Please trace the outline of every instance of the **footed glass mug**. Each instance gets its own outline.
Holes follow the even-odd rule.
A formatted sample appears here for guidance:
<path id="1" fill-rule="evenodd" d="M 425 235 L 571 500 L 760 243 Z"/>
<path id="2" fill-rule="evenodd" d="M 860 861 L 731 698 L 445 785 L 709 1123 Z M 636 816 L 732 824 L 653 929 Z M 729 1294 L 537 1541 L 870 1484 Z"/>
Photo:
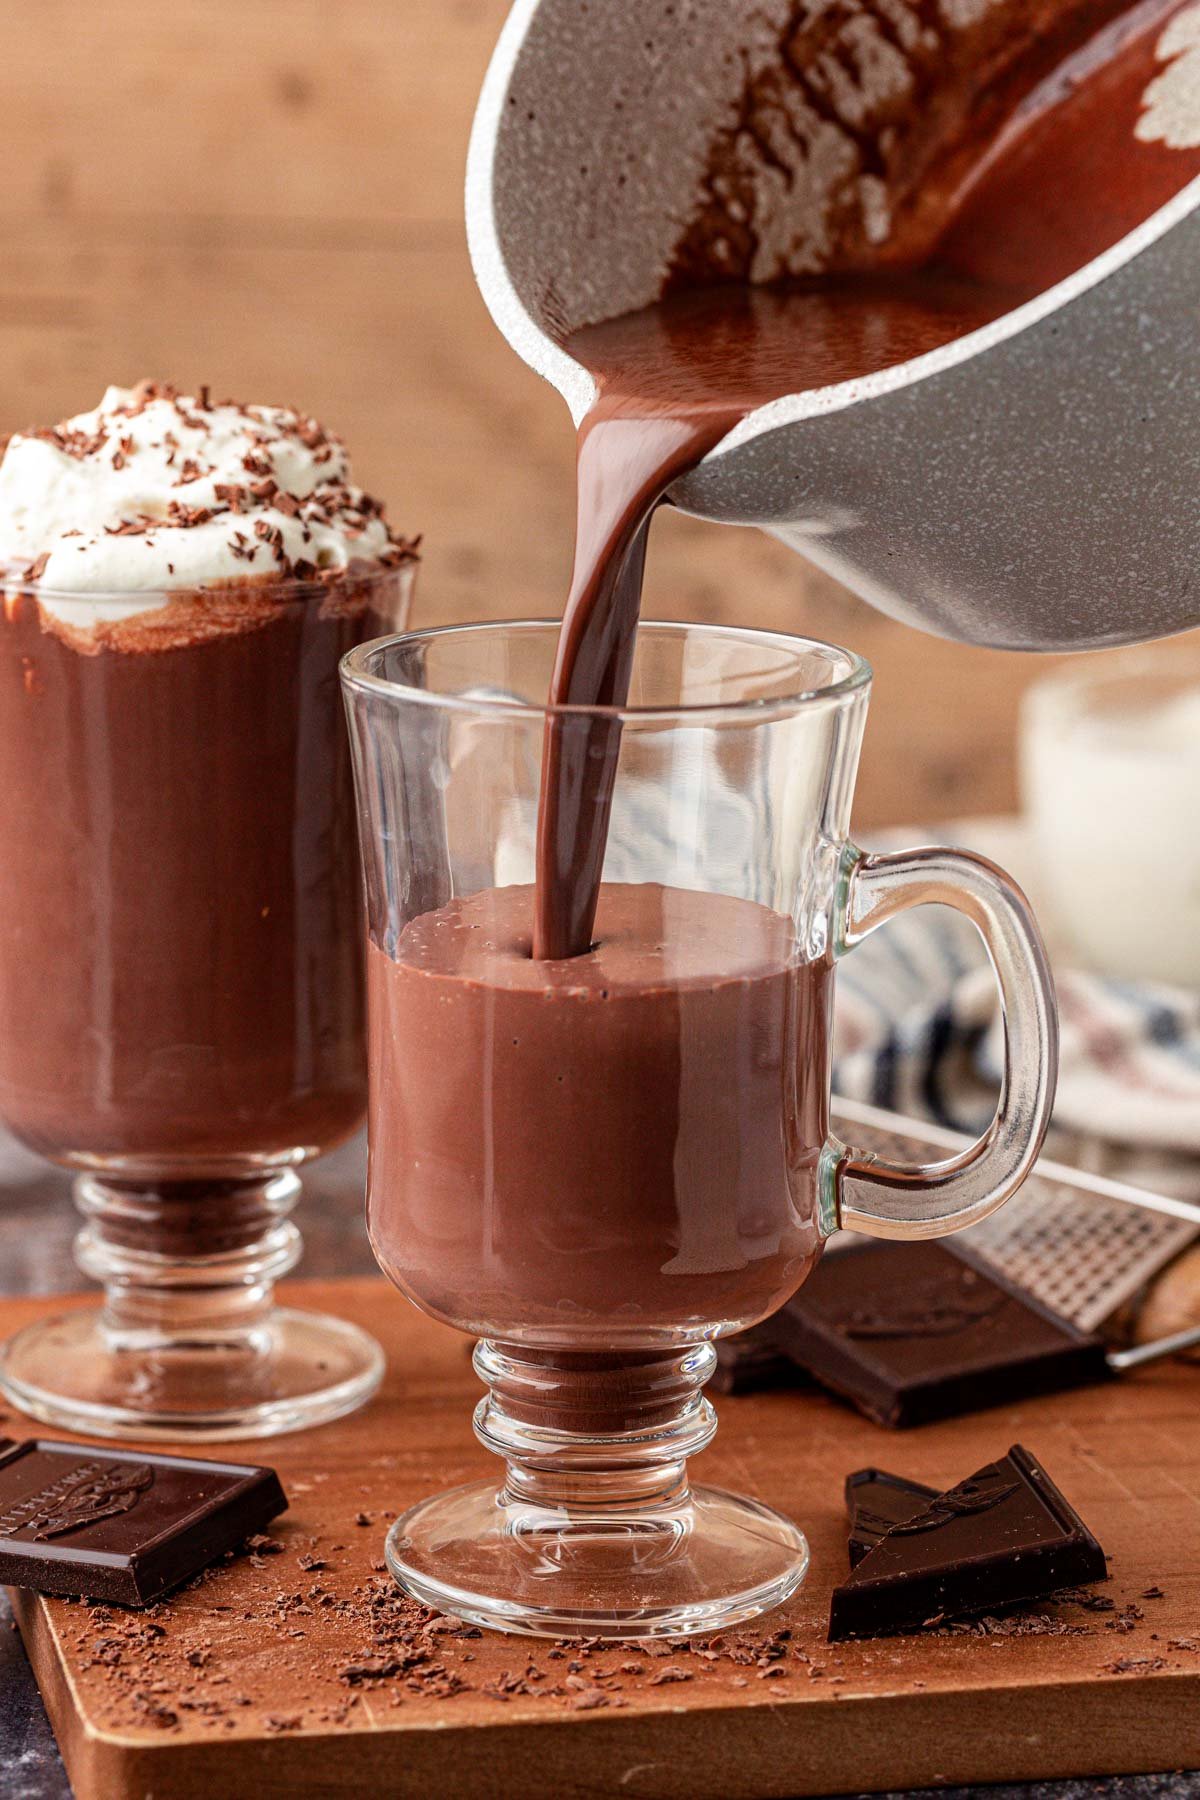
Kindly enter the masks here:
<path id="1" fill-rule="evenodd" d="M 415 564 L 351 570 L 311 583 L 265 579 L 207 591 L 53 594 L 35 584 L 8 585 L 0 615 L 0 740 L 6 772 L 0 831 L 0 1120 L 28 1146 L 77 1173 L 74 1195 L 85 1220 L 75 1251 L 81 1270 L 105 1284 L 103 1306 L 40 1319 L 0 1347 L 0 1389 L 26 1414 L 95 1435 L 199 1440 L 259 1436 L 317 1423 L 357 1407 L 379 1384 L 383 1353 L 364 1331 L 333 1317 L 274 1306 L 274 1283 L 299 1260 L 296 1167 L 356 1131 L 366 1109 L 365 1029 L 353 788 L 338 683 L 338 659 L 356 642 L 406 624 Z"/>
<path id="2" fill-rule="evenodd" d="M 488 1390 L 475 1415 L 476 1435 L 505 1461 L 505 1476 L 423 1500 L 395 1523 L 386 1547 L 392 1573 L 418 1599 L 478 1623 L 518 1632 L 612 1636 L 708 1631 L 754 1616 L 785 1598 L 803 1580 L 809 1552 L 800 1529 L 761 1502 L 689 1483 L 686 1458 L 711 1442 L 716 1417 L 701 1388 L 716 1363 L 712 1340 L 766 1317 L 799 1287 L 838 1227 L 898 1238 L 942 1235 L 982 1219 L 1014 1192 L 1038 1152 L 1050 1111 L 1057 1059 L 1054 996 L 1039 934 L 1019 889 L 983 859 L 938 848 L 867 857 L 846 836 L 871 672 L 856 655 L 812 641 L 746 630 L 643 623 L 626 709 L 559 708 L 552 725 L 589 753 L 619 757 L 593 946 L 588 955 L 551 962 L 531 958 L 538 780 L 557 627 L 543 622 L 424 631 L 362 646 L 343 659 L 367 889 L 371 1100 L 368 1217 L 373 1250 L 389 1278 L 426 1313 L 480 1338 L 474 1363 Z M 842 1144 L 829 1132 L 830 1020 L 836 959 L 901 909 L 929 901 L 955 906 L 979 927 L 996 971 L 1005 1011 L 1005 1078 L 994 1122 L 977 1145 L 937 1166 L 895 1166 Z"/>

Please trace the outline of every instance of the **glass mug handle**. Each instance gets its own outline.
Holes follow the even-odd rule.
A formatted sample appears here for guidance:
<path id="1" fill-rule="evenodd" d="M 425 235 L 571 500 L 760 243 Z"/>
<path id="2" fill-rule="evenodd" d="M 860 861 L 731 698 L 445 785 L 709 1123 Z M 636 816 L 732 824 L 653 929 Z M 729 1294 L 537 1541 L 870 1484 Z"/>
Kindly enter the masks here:
<path id="1" fill-rule="evenodd" d="M 1000 1094 L 992 1124 L 977 1142 L 952 1158 L 933 1164 L 902 1164 L 831 1141 L 834 1227 L 885 1238 L 932 1238 L 954 1232 L 985 1218 L 1013 1194 L 1035 1162 L 1049 1122 L 1057 1077 L 1058 1031 L 1053 982 L 1040 932 L 1022 891 L 1001 869 L 980 855 L 940 848 L 920 848 L 889 855 L 866 855 L 850 844 L 843 854 L 835 915 L 835 954 L 848 952 L 881 925 L 912 906 L 944 903 L 969 918 L 980 933 L 999 986 L 1004 1032 L 1004 1068 Z"/>

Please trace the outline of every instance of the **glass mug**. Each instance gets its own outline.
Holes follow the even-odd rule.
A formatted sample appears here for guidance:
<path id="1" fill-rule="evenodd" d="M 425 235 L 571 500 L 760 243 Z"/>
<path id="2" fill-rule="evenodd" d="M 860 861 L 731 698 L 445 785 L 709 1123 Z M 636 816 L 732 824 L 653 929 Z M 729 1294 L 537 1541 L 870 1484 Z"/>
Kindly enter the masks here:
<path id="1" fill-rule="evenodd" d="M 274 1282 L 299 1260 L 296 1167 L 355 1132 L 366 1109 L 365 1031 L 354 797 L 338 680 L 339 658 L 356 642 L 406 624 L 415 564 L 304 583 L 265 580 L 208 592 L 69 595 L 14 583 L 0 615 L 0 740 L 7 774 L 0 832 L 0 1120 L 33 1150 L 76 1172 L 75 1197 L 86 1221 L 75 1250 L 81 1270 L 105 1284 L 104 1305 L 36 1321 L 0 1348 L 0 1387 L 29 1415 L 103 1437 L 226 1439 L 292 1430 L 351 1410 L 379 1385 L 383 1355 L 369 1335 L 338 1319 L 273 1305 Z"/>
<path id="2" fill-rule="evenodd" d="M 532 622 L 425 631 L 358 647 L 343 660 L 367 892 L 370 1074 L 368 1220 L 373 1249 L 387 1276 L 427 1314 L 480 1338 L 474 1363 L 488 1390 L 475 1415 L 476 1435 L 505 1461 L 505 1476 L 424 1500 L 397 1521 L 386 1544 L 393 1575 L 417 1599 L 484 1625 L 536 1634 L 614 1636 L 717 1630 L 781 1602 L 802 1581 L 809 1553 L 801 1530 L 764 1504 L 688 1483 L 687 1458 L 712 1440 L 716 1417 L 701 1388 L 716 1364 L 712 1341 L 766 1317 L 799 1287 L 838 1227 L 891 1237 L 932 1237 L 978 1222 L 1014 1192 L 1036 1157 L 1050 1113 L 1057 1059 L 1054 996 L 1038 930 L 1018 889 L 983 859 L 938 848 L 866 857 L 846 837 L 871 673 L 856 655 L 812 641 L 747 630 L 643 623 L 626 709 L 558 708 L 553 728 L 620 752 L 593 947 L 585 957 L 535 963 L 530 954 L 538 783 L 557 626 Z M 836 960 L 900 909 L 932 901 L 956 907 L 980 928 L 1004 1001 L 1007 1072 L 993 1125 L 970 1150 L 934 1167 L 896 1166 L 843 1145 L 829 1130 L 831 1008 Z"/>

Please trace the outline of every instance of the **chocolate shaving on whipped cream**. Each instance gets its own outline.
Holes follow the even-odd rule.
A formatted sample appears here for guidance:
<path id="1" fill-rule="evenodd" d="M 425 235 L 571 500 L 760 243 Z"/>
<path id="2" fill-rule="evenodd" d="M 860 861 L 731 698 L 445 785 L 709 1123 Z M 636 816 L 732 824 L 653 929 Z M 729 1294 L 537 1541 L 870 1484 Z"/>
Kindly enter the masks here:
<path id="1" fill-rule="evenodd" d="M 249 578 L 329 582 L 345 571 L 395 567 L 416 557 L 417 545 L 389 527 L 381 504 L 354 484 L 343 443 L 313 418 L 289 408 L 212 402 L 206 385 L 190 398 L 167 384 L 145 381 L 130 389 L 110 387 L 97 408 L 49 428 L 12 435 L 0 463 L 0 569 L 53 593 L 86 595 L 206 588 Z"/>

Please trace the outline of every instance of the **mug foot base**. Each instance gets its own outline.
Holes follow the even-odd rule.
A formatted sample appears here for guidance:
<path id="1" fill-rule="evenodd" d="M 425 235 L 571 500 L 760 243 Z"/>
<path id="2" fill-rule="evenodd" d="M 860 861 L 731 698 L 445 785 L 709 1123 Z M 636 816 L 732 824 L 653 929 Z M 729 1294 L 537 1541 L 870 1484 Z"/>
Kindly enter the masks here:
<path id="1" fill-rule="evenodd" d="M 621 1514 L 538 1505 L 509 1498 L 487 1482 L 456 1489 L 420 1503 L 395 1522 L 386 1542 L 387 1564 L 400 1587 L 422 1603 L 484 1627 L 527 1635 L 616 1639 L 715 1632 L 760 1616 L 786 1600 L 802 1583 L 810 1561 L 806 1538 L 789 1519 L 760 1503 L 716 1489 L 697 1487 L 673 1504 Z"/>
<path id="2" fill-rule="evenodd" d="M 384 1369 L 383 1353 L 373 1339 L 355 1326 L 329 1316 L 274 1307 L 250 1329 L 234 1332 L 208 1331 L 173 1337 L 157 1331 L 114 1332 L 98 1307 L 37 1321 L 0 1346 L 0 1393 L 32 1419 L 102 1438 L 198 1442 L 259 1438 L 302 1429 L 343 1416 L 363 1404 L 378 1388 Z"/>

